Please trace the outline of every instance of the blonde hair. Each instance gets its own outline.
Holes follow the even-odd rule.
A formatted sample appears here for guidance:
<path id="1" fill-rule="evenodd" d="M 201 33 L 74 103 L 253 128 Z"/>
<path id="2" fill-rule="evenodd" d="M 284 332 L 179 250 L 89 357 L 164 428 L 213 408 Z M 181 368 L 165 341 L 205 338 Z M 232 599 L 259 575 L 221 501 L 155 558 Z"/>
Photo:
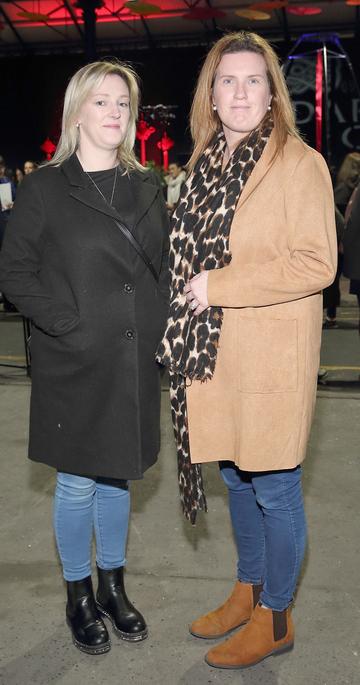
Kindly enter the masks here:
<path id="1" fill-rule="evenodd" d="M 144 167 L 138 162 L 133 151 L 136 133 L 136 123 L 138 115 L 139 97 L 139 88 L 137 75 L 130 65 L 115 60 L 107 60 L 90 63 L 78 70 L 72 77 L 65 92 L 62 122 L 62 130 L 60 139 L 54 155 L 49 165 L 59 166 L 76 151 L 79 141 L 79 133 L 76 120 L 82 106 L 92 91 L 98 87 L 106 76 L 115 74 L 121 77 L 128 86 L 130 101 L 130 117 L 125 137 L 118 149 L 118 160 L 127 170 L 136 168 L 143 171 Z"/>
<path id="2" fill-rule="evenodd" d="M 337 184 L 341 182 L 345 183 L 345 184 L 354 182 L 360 175 L 360 152 L 351 152 L 346 155 L 342 163 L 337 176 L 336 181 Z"/>
<path id="3" fill-rule="evenodd" d="M 221 122 L 217 113 L 212 107 L 212 91 L 217 69 L 224 54 L 238 53 L 244 51 L 253 52 L 262 55 L 265 61 L 270 90 L 272 96 L 271 107 L 274 124 L 275 148 L 275 158 L 284 147 L 288 134 L 301 138 L 296 127 L 294 112 L 284 77 L 276 54 L 268 42 L 260 36 L 254 33 L 242 31 L 227 34 L 214 44 L 206 58 L 199 76 L 192 105 L 190 117 L 190 126 L 194 145 L 192 155 L 188 164 L 189 169 L 192 169 L 212 138 L 221 128 Z"/>

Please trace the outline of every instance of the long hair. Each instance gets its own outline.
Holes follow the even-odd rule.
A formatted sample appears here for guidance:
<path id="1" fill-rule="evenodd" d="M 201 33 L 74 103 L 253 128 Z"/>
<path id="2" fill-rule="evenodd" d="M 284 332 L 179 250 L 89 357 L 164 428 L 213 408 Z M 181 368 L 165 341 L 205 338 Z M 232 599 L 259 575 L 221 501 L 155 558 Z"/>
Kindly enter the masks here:
<path id="1" fill-rule="evenodd" d="M 193 142 L 193 151 L 187 167 L 192 169 L 216 132 L 220 130 L 222 126 L 218 114 L 212 107 L 212 91 L 217 69 L 223 55 L 245 51 L 252 52 L 262 55 L 265 61 L 270 90 L 272 96 L 271 107 L 274 124 L 275 147 L 276 151 L 274 156 L 278 155 L 284 147 L 288 134 L 301 138 L 296 127 L 294 112 L 284 77 L 276 54 L 268 42 L 260 36 L 254 33 L 242 31 L 227 34 L 214 44 L 206 58 L 199 76 L 192 105 L 190 117 L 190 125 Z"/>
<path id="2" fill-rule="evenodd" d="M 48 164 L 58 166 L 71 156 L 77 149 L 79 142 L 79 131 L 76 125 L 77 117 L 82 106 L 92 91 L 98 87 L 107 75 L 118 75 L 124 80 L 128 87 L 130 100 L 130 116 L 126 134 L 117 151 L 118 162 L 127 169 L 134 169 L 145 170 L 136 159 L 133 148 L 136 134 L 136 123 L 138 115 L 139 95 L 138 77 L 132 67 L 118 61 L 105 60 L 91 63 L 78 70 L 71 79 L 65 92 L 62 122 L 62 130 L 58 145 L 53 158 Z"/>

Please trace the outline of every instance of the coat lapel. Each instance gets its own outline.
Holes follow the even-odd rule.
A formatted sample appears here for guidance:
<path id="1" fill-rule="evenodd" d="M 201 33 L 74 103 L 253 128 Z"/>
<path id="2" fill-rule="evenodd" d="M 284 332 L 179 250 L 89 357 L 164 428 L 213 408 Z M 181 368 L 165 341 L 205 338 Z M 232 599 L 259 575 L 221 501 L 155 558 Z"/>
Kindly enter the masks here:
<path id="1" fill-rule="evenodd" d="M 248 180 L 247 181 L 241 194 L 235 211 L 237 212 L 254 191 L 273 165 L 273 157 L 275 150 L 275 144 L 274 133 L 272 132 L 268 141 L 259 160 L 256 164 Z"/>
<path id="2" fill-rule="evenodd" d="M 86 175 L 81 166 L 76 154 L 75 153 L 61 165 L 61 170 L 65 175 L 70 185 L 70 196 L 89 207 L 118 221 L 124 223 L 118 211 L 106 203 L 94 187 L 90 179 Z M 135 170 L 130 173 L 132 191 L 134 196 L 134 214 L 135 218 L 134 227 L 135 228 L 154 201 L 159 191 L 159 187 L 151 183 L 148 174 Z"/>
<path id="3" fill-rule="evenodd" d="M 134 216 L 135 214 L 134 229 L 138 225 L 145 214 L 153 203 L 160 190 L 159 186 L 152 184 L 148 175 L 138 171 L 134 171 L 130 176 L 131 180 L 131 188 L 134 198 Z"/>

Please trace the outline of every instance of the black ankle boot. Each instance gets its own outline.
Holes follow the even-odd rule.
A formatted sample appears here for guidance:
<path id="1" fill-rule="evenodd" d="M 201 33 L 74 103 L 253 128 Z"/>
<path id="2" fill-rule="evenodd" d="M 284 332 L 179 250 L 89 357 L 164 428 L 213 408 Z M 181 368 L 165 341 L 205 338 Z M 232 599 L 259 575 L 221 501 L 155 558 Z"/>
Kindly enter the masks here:
<path id="1" fill-rule="evenodd" d="M 124 586 L 123 566 L 112 570 L 103 570 L 98 567 L 98 576 L 99 582 L 96 600 L 99 611 L 111 620 L 115 632 L 121 639 L 129 641 L 139 641 L 145 639 L 148 634 L 147 627 L 144 619 L 140 612 L 136 610 L 127 597 Z"/>
<path id="2" fill-rule="evenodd" d="M 78 581 L 67 581 L 67 592 L 68 600 L 66 610 L 67 623 L 71 629 L 74 643 L 77 648 L 84 652 L 95 655 L 104 653 L 109 651 L 111 645 L 108 632 L 96 606 L 92 585 L 90 576 L 86 578 Z"/>

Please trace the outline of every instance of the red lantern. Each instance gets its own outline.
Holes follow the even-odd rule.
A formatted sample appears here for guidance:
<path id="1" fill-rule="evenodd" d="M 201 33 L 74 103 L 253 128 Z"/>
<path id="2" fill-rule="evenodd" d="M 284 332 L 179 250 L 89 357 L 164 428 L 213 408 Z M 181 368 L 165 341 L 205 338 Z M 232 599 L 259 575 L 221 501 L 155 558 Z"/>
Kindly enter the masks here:
<path id="1" fill-rule="evenodd" d="M 320 7 L 310 6 L 298 6 L 294 7 L 288 7 L 286 8 L 289 13 L 299 16 L 310 16 L 319 14 L 323 11 Z"/>
<path id="2" fill-rule="evenodd" d="M 174 142 L 167 134 L 165 130 L 160 141 L 157 142 L 157 147 L 162 151 L 163 157 L 163 166 L 166 171 L 168 168 L 168 151 L 174 146 Z"/>
<path id="3" fill-rule="evenodd" d="M 136 136 L 137 139 L 140 140 L 140 160 L 142 165 L 145 165 L 146 161 L 146 142 L 151 135 L 157 130 L 152 126 L 145 121 L 142 115 L 138 122 Z"/>
<path id="4" fill-rule="evenodd" d="M 45 154 L 48 161 L 50 160 L 52 156 L 56 149 L 56 145 L 47 137 L 40 147 L 40 148 Z"/>

